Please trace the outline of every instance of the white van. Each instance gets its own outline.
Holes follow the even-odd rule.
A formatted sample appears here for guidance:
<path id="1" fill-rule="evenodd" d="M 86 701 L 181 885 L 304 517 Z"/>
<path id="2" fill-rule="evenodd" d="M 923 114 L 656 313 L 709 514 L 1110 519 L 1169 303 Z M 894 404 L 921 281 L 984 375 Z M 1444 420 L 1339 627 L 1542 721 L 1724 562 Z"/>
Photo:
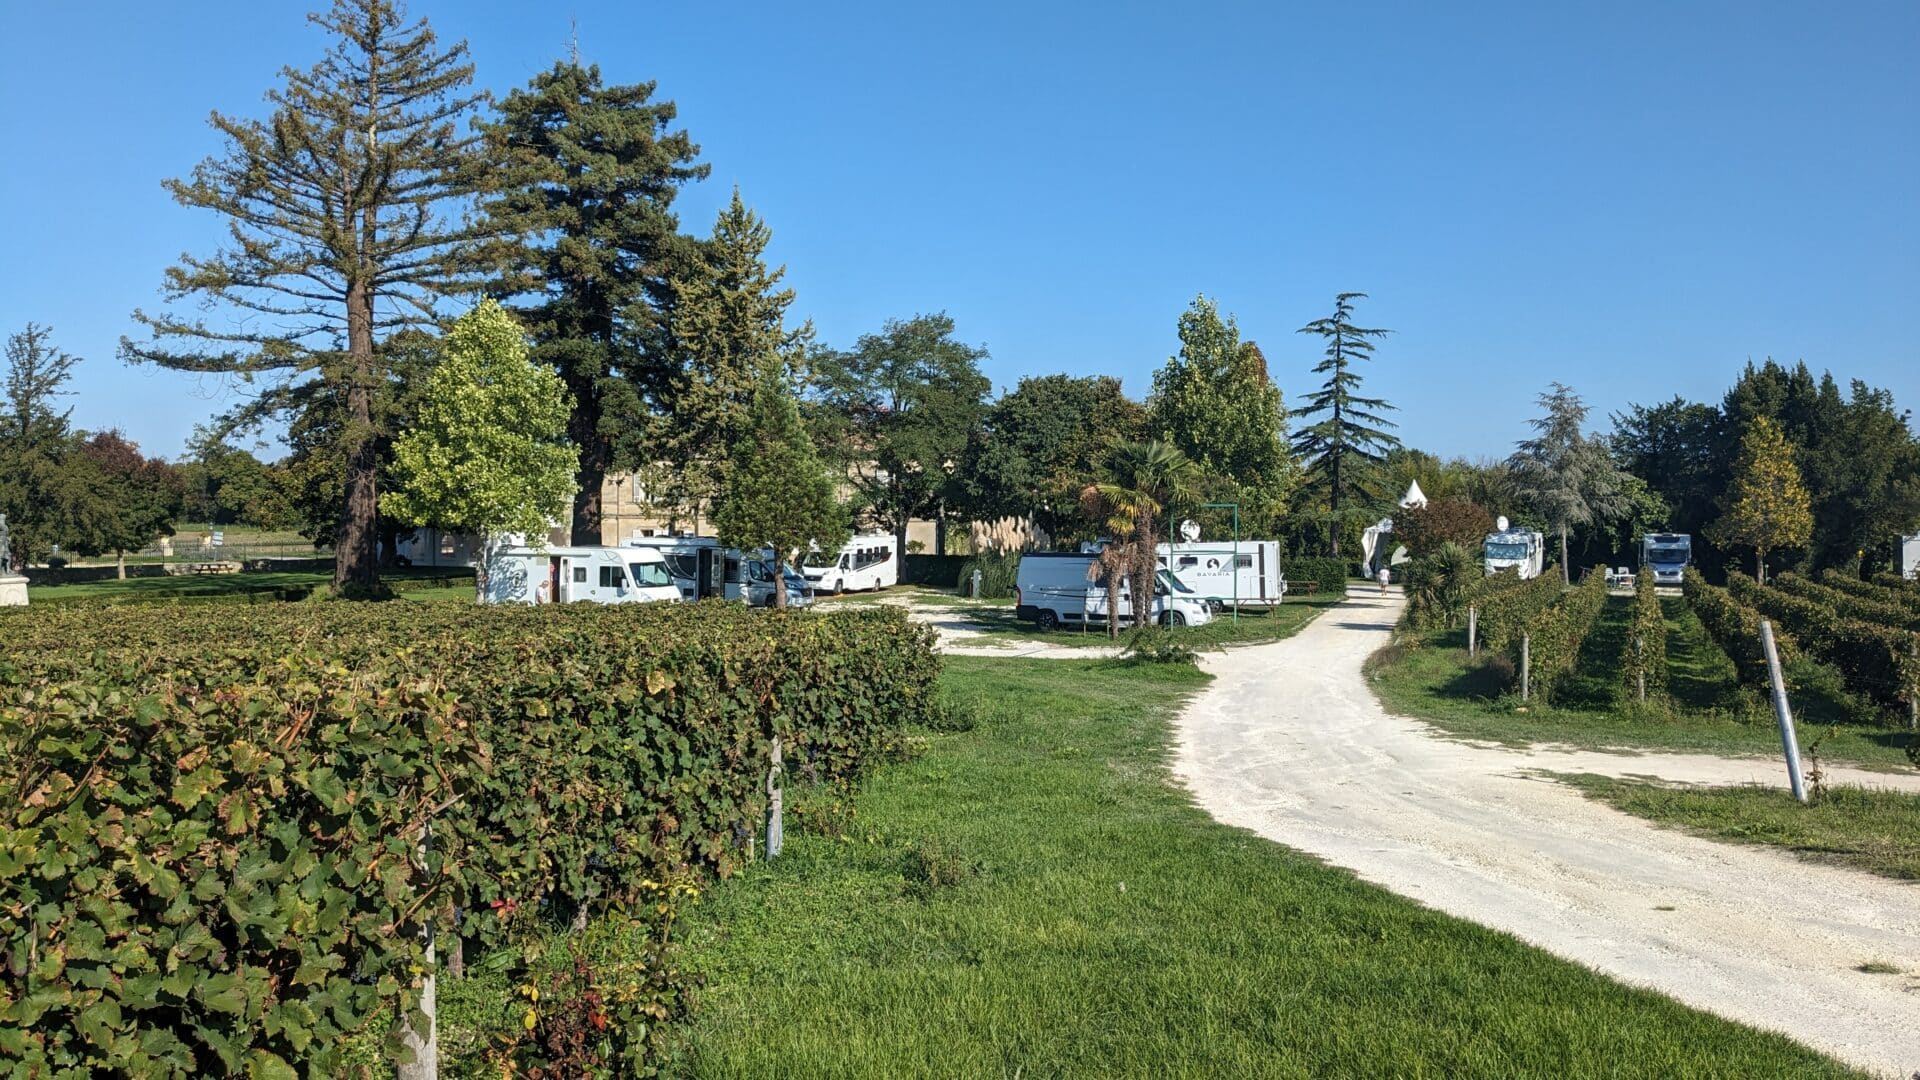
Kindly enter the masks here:
<path id="1" fill-rule="evenodd" d="M 1269 540 L 1244 540 L 1165 544 L 1157 546 L 1159 566 L 1172 571 L 1179 580 L 1211 602 L 1216 612 L 1237 603 L 1243 607 L 1263 608 L 1281 604 L 1289 587 L 1280 566 L 1280 542 Z"/>
<path id="2" fill-rule="evenodd" d="M 1058 627 L 1102 623 L 1108 619 L 1106 586 L 1088 577 L 1097 557 L 1088 553 L 1060 553 L 1032 552 L 1022 555 L 1016 577 L 1016 617 L 1034 622 L 1044 631 Z M 1213 620 L 1207 600 L 1163 568 L 1158 572 L 1151 618 L 1166 626 L 1201 626 Z M 1130 583 L 1123 583 L 1120 594 L 1122 622 L 1132 619 Z"/>
<path id="3" fill-rule="evenodd" d="M 884 589 L 898 584 L 900 567 L 896 537 L 891 534 L 871 534 L 853 537 L 834 554 L 811 549 L 803 562 L 802 571 L 814 590 L 835 593 Z"/>
<path id="4" fill-rule="evenodd" d="M 657 551 L 600 546 L 561 546 L 538 548 L 516 546 L 501 548 L 490 555 L 482 602 L 500 604 L 531 604 L 585 602 L 609 604 L 672 601 L 681 599 L 661 555 Z"/>
<path id="5" fill-rule="evenodd" d="M 752 606 L 772 606 L 774 602 L 773 554 L 766 548 L 750 556 L 740 550 L 722 547 L 717 538 L 690 536 L 656 536 L 629 538 L 627 548 L 657 551 L 662 557 L 683 599 L 691 601 L 716 596 L 743 601 Z M 788 606 L 803 607 L 812 603 L 812 593 L 805 578 L 788 568 L 786 575 Z"/>

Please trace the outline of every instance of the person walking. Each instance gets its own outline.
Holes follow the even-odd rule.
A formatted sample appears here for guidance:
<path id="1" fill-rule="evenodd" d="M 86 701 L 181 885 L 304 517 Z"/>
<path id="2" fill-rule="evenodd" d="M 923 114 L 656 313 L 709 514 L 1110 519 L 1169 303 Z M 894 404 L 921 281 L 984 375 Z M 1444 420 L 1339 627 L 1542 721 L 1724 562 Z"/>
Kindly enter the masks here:
<path id="1" fill-rule="evenodd" d="M 1376 579 L 1379 585 L 1380 591 L 1384 596 L 1388 591 L 1388 587 L 1391 577 L 1391 573 L 1389 567 L 1383 564 L 1379 568 L 1376 573 Z"/>

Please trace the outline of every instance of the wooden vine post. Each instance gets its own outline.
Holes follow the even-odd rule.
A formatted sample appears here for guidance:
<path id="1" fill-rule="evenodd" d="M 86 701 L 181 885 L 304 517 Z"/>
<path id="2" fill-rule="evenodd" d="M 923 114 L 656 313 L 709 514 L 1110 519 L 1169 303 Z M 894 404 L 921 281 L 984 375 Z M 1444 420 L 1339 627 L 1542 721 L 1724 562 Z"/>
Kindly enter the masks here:
<path id="1" fill-rule="evenodd" d="M 1520 668 L 1521 690 L 1521 699 L 1523 703 L 1528 701 L 1530 696 L 1530 633 L 1523 632 L 1521 639 L 1521 661 Z"/>
<path id="2" fill-rule="evenodd" d="M 1470 659 L 1476 658 L 1477 652 L 1477 638 L 1478 604 L 1469 605 L 1467 624 L 1467 646 Z"/>

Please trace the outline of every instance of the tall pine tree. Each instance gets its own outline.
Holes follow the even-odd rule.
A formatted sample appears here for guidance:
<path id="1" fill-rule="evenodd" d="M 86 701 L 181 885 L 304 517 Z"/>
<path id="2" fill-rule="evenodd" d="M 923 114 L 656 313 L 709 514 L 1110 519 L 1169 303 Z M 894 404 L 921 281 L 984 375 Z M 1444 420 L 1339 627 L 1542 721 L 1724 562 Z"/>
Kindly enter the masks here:
<path id="1" fill-rule="evenodd" d="M 521 300 L 516 311 L 534 338 L 533 358 L 559 372 L 573 399 L 568 438 L 580 451 L 570 530 L 574 544 L 601 543 L 601 486 L 608 470 L 640 464 L 646 400 L 660 397 L 675 367 L 666 323 L 672 299 L 671 278 L 690 269 L 698 258 L 697 242 L 681 234 L 671 205 L 681 185 L 707 177 L 710 166 L 696 163 L 699 151 L 685 130 L 672 130 L 678 109 L 670 100 L 654 100 L 655 83 L 606 86 L 597 66 L 583 67 L 576 61 L 558 63 L 506 97 L 497 120 L 483 124 L 489 167 L 497 172 L 495 193 L 482 203 L 487 219 L 501 233 L 486 249 L 496 275 L 487 284 L 492 295 Z"/>
<path id="2" fill-rule="evenodd" d="M 835 498 L 835 487 L 803 425 L 792 392 L 778 372 L 768 369 L 758 377 L 743 431 L 730 453 L 727 489 L 713 515 L 720 542 L 751 552 L 767 547 L 774 553 L 774 606 L 786 608 L 785 562 L 812 545 L 829 553 L 844 544 L 850 533 L 848 512 Z"/>
<path id="3" fill-rule="evenodd" d="M 226 150 L 166 187 L 182 205 L 212 210 L 229 221 L 230 243 L 207 257 L 188 256 L 166 273 L 165 297 L 226 309 L 216 318 L 135 312 L 153 336 L 146 344 L 122 340 L 122 357 L 181 370 L 237 374 L 248 382 L 269 378 L 257 412 L 286 412 L 303 389 L 338 401 L 345 475 L 344 508 L 336 542 L 335 590 L 358 594 L 378 587 L 377 499 L 384 418 L 376 404 L 389 377 L 380 348 L 386 335 L 433 320 L 436 295 L 471 268 L 472 232 L 454 203 L 470 194 L 472 137 L 462 129 L 479 96 L 469 91 L 473 71 L 463 43 L 442 49 L 424 19 L 406 24 L 395 0 L 335 0 L 329 11 L 308 17 L 335 39 L 322 60 L 306 70 L 286 69 L 283 83 L 266 94 L 273 111 L 264 121 L 213 114 L 210 122 L 226 138 Z"/>
<path id="4" fill-rule="evenodd" d="M 1372 358 L 1374 338 L 1386 336 L 1388 330 L 1357 327 L 1352 323 L 1353 301 L 1367 297 L 1363 292 L 1339 293 L 1333 314 L 1302 327 L 1298 332 L 1320 336 L 1326 341 L 1323 359 L 1313 370 L 1328 377 L 1321 389 L 1309 395 L 1298 416 L 1323 417 L 1293 434 L 1293 449 L 1304 461 L 1303 488 L 1322 497 L 1327 505 L 1330 554 L 1338 558 L 1340 534 L 1347 517 L 1366 506 L 1354 507 L 1350 503 L 1377 500 L 1381 495 L 1369 486 L 1366 466 L 1380 462 L 1386 453 L 1401 446 L 1397 438 L 1384 429 L 1396 427 L 1379 414 L 1394 408 L 1383 399 L 1360 397 L 1357 392 L 1363 377 L 1353 368 L 1356 362 Z"/>
<path id="5" fill-rule="evenodd" d="M 725 493 L 731 451 L 749 427 L 748 416 L 759 380 L 770 372 L 784 378 L 800 367 L 814 331 L 810 322 L 789 330 L 784 319 L 796 296 L 791 289 L 779 288 L 786 267 L 769 268 L 764 255 L 772 232 L 747 206 L 736 189 L 704 246 L 703 258 L 675 280 L 668 329 L 680 366 L 663 389 L 652 445 L 655 452 L 650 487 L 658 501 L 697 517 Z"/>

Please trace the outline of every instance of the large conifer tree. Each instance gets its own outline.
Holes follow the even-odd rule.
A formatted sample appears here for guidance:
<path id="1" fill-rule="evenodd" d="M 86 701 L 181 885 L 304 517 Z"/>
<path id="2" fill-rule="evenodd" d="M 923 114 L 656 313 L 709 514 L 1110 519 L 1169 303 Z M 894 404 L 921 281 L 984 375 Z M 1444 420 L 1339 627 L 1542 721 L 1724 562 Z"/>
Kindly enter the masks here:
<path id="1" fill-rule="evenodd" d="M 580 452 L 570 531 L 575 544 L 601 543 L 601 484 L 609 469 L 640 464 L 645 400 L 662 395 L 674 368 L 666 322 L 673 275 L 686 272 L 698 257 L 696 241 L 682 235 L 671 205 L 681 185 L 709 174 L 687 132 L 671 130 L 678 111 L 673 101 L 653 100 L 655 83 L 604 86 L 599 68 L 563 61 L 505 98 L 497 120 L 484 125 L 489 166 L 496 171 L 497 193 L 483 204 L 487 217 L 503 234 L 487 248 L 495 273 L 488 290 L 499 296 L 522 298 L 518 313 L 534 338 L 533 358 L 559 372 L 573 397 L 568 436 Z"/>
<path id="2" fill-rule="evenodd" d="M 389 378 L 381 342 L 397 329 L 432 320 L 436 295 L 470 267 L 472 232 L 448 203 L 469 194 L 471 138 L 463 122 L 481 97 L 468 91 L 473 72 L 463 43 L 442 49 L 424 19 L 406 24 L 394 0 L 335 0 L 329 11 L 308 18 L 335 38 L 322 61 L 307 69 L 286 68 L 283 83 L 266 94 L 273 111 L 264 121 L 213 114 L 210 121 L 226 140 L 225 152 L 201 162 L 189 179 L 167 181 L 167 188 L 182 205 L 214 210 L 230 223 L 229 243 L 208 257 L 187 256 L 167 272 L 164 293 L 169 302 L 193 299 L 216 308 L 215 317 L 134 314 L 153 334 L 150 343 L 122 342 L 122 356 L 181 370 L 238 374 L 248 382 L 268 378 L 255 414 L 291 411 L 295 399 L 335 398 L 345 420 L 340 434 L 345 471 L 344 510 L 336 540 L 335 589 L 364 592 L 377 586 L 377 499 L 384 418 L 378 404 Z"/>
<path id="3" fill-rule="evenodd" d="M 1321 336 L 1326 341 L 1323 359 L 1313 370 L 1328 377 L 1321 389 L 1309 395 L 1297 416 L 1323 417 L 1293 434 L 1293 450 L 1304 459 L 1303 488 L 1326 499 L 1331 554 L 1338 558 L 1340 535 L 1350 501 L 1378 499 L 1379 493 L 1369 488 L 1365 466 L 1381 461 L 1386 452 L 1400 447 L 1399 440 L 1385 429 L 1396 426 L 1379 414 L 1394 408 L 1383 399 L 1360 397 L 1357 392 L 1362 378 L 1353 365 L 1372 356 L 1375 338 L 1387 335 L 1389 330 L 1357 327 L 1351 321 L 1354 300 L 1365 298 L 1366 293 L 1339 293 L 1334 313 L 1300 328 L 1299 333 Z"/>

